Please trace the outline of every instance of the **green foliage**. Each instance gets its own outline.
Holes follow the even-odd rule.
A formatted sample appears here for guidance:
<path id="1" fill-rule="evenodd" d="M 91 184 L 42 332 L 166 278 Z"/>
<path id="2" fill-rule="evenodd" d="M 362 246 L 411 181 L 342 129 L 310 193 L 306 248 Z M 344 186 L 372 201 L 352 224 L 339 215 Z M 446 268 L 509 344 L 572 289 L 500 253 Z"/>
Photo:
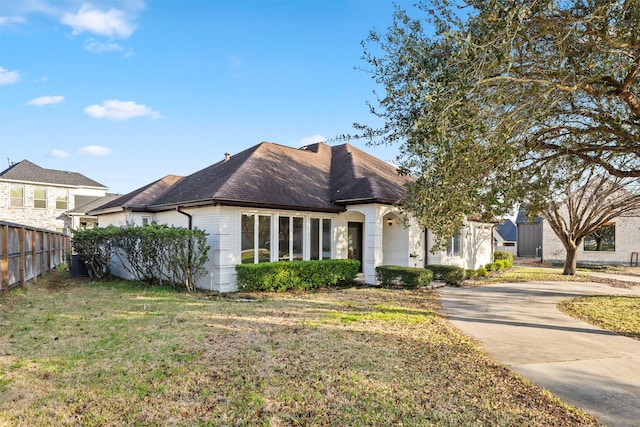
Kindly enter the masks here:
<path id="1" fill-rule="evenodd" d="M 514 259 L 512 254 L 510 252 L 502 251 L 495 251 L 494 254 L 494 262 L 501 261 L 507 261 L 503 263 L 504 265 L 503 269 L 504 268 L 508 268 L 513 266 Z"/>
<path id="2" fill-rule="evenodd" d="M 415 178 L 408 186 L 405 207 L 433 232 L 438 242 L 455 234 L 466 216 L 479 213 L 484 219 L 503 216 L 516 203 L 526 203 L 537 213 L 553 199 L 553 192 L 579 171 L 594 166 L 605 176 L 640 177 L 640 159 L 637 155 L 640 138 L 640 82 L 637 59 L 640 55 L 637 30 L 640 26 L 640 2 L 612 0 L 593 1 L 579 0 L 566 2 L 507 0 L 496 1 L 474 0 L 455 2 L 444 0 L 422 0 L 410 13 L 396 8 L 393 25 L 385 32 L 372 31 L 365 45 L 364 58 L 368 65 L 366 69 L 386 91 L 370 109 L 382 120 L 379 128 L 356 124 L 357 134 L 373 143 L 400 145 L 400 172 Z"/>
<path id="3" fill-rule="evenodd" d="M 486 277 L 488 276 L 488 272 L 486 268 L 482 267 L 481 267 L 476 270 L 476 276 L 482 277 Z"/>
<path id="4" fill-rule="evenodd" d="M 118 228 L 114 226 L 109 226 L 104 228 L 99 227 L 93 228 L 85 228 L 73 230 L 72 245 L 74 251 L 78 253 L 80 260 L 84 261 L 91 276 L 98 279 L 102 279 L 110 275 L 110 267 L 111 261 L 114 255 L 114 239 L 118 232 Z"/>
<path id="5" fill-rule="evenodd" d="M 476 276 L 476 270 L 466 269 L 465 272 L 465 278 L 468 279 L 469 279 Z"/>
<path id="6" fill-rule="evenodd" d="M 512 267 L 513 263 L 511 261 L 504 259 L 499 259 L 493 262 L 499 266 L 498 270 L 506 269 Z"/>
<path id="7" fill-rule="evenodd" d="M 376 266 L 377 279 L 382 286 L 400 285 L 407 288 L 417 288 L 429 285 L 433 278 L 433 274 L 430 270 L 419 268 L 392 266 Z"/>
<path id="8" fill-rule="evenodd" d="M 489 263 L 485 266 L 487 271 L 497 271 L 501 269 L 501 265 L 498 263 L 496 262 L 492 262 L 494 263 Z"/>
<path id="9" fill-rule="evenodd" d="M 425 269 L 432 271 L 434 280 L 440 280 L 451 286 L 460 286 L 466 278 L 466 274 L 465 269 L 457 266 L 445 265 L 426 265 Z"/>
<path id="10" fill-rule="evenodd" d="M 153 224 L 148 226 L 140 227 L 129 225 L 122 227 L 109 226 L 75 230 L 72 242 L 74 249 L 85 262 L 91 275 L 100 279 L 109 275 L 111 262 L 118 260 L 120 265 L 137 279 L 148 285 L 168 283 L 174 286 L 183 286 L 190 291 L 194 290 L 196 281 L 206 273 L 204 265 L 208 259 L 209 246 L 206 245 L 206 232 L 198 229 L 189 230 L 184 228 Z"/>
<path id="11" fill-rule="evenodd" d="M 509 252 L 505 251 L 495 251 L 494 254 L 494 261 L 497 260 L 507 260 L 511 262 L 511 264 L 513 263 L 514 259 L 513 255 Z"/>
<path id="12" fill-rule="evenodd" d="M 349 283 L 356 277 L 360 265 L 359 261 L 339 259 L 341 260 L 318 260 L 289 262 L 285 261 L 254 264 L 240 264 L 235 267 L 237 275 L 236 280 L 239 289 L 243 291 L 272 291 L 279 292 L 289 290 L 296 290 L 315 289 L 321 287 Z"/>

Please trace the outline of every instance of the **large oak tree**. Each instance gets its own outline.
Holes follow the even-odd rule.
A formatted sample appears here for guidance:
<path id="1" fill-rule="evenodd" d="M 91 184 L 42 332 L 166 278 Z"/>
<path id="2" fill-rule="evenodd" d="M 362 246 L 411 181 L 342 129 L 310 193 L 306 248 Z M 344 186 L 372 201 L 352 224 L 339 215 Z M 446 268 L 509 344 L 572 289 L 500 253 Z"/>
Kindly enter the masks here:
<path id="1" fill-rule="evenodd" d="M 410 14 L 396 7 L 393 24 L 386 32 L 372 31 L 364 45 L 366 69 L 385 89 L 370 106 L 373 113 L 383 119 L 384 126 L 376 127 L 356 124 L 358 136 L 368 138 L 374 143 L 400 144 L 399 164 L 401 172 L 415 178 L 409 186 L 406 207 L 443 241 L 457 230 L 466 215 L 481 214 L 487 218 L 504 215 L 517 203 L 523 203 L 534 212 L 541 212 L 553 201 L 561 184 L 571 181 L 577 188 L 586 183 L 577 181 L 591 175 L 590 170 L 600 176 L 637 182 L 640 175 L 640 2 L 636 0 L 474 0 L 460 1 L 432 0 L 420 2 Z"/>

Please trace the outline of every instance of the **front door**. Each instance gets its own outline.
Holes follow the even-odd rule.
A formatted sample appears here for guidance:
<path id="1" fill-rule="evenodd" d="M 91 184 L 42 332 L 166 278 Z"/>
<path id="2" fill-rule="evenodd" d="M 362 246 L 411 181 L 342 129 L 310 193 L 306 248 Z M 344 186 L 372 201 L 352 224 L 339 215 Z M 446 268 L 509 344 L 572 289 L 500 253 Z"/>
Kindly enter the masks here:
<path id="1" fill-rule="evenodd" d="M 363 224 L 359 222 L 348 222 L 348 258 L 360 261 L 360 272 L 362 272 L 363 250 Z"/>

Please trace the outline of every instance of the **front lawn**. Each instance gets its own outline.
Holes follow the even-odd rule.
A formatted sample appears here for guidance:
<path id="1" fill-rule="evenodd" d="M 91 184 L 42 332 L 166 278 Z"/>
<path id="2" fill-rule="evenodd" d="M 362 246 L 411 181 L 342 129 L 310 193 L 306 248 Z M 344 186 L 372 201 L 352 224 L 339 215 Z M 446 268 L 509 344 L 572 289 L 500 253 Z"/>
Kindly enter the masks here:
<path id="1" fill-rule="evenodd" d="M 592 281 L 593 278 L 578 274 L 574 276 L 563 275 L 561 269 L 554 269 L 542 267 L 531 267 L 515 266 L 505 270 L 501 270 L 492 274 L 487 277 L 476 278 L 465 281 L 464 285 L 469 286 L 489 284 L 500 283 L 511 283 L 537 281 Z"/>
<path id="2" fill-rule="evenodd" d="M 558 306 L 560 310 L 569 315 L 605 329 L 615 332 L 619 334 L 637 339 L 640 339 L 640 297 L 628 296 L 592 296 L 590 297 L 583 297 L 561 302 Z"/>
<path id="3" fill-rule="evenodd" d="M 514 267 L 496 272 L 491 274 L 487 277 L 476 277 L 465 281 L 463 286 L 479 286 L 498 283 L 510 283 L 540 281 L 557 281 L 580 282 L 598 282 L 607 284 L 614 287 L 619 287 L 628 288 L 631 286 L 629 282 L 618 280 L 614 278 L 600 277 L 588 274 L 591 270 L 582 269 L 577 271 L 577 275 L 562 275 L 562 268 L 536 267 L 514 266 Z M 614 269 L 610 269 L 605 271 L 617 274 L 634 275 L 634 268 L 612 270 Z"/>
<path id="4" fill-rule="evenodd" d="M 437 294 L 426 290 L 402 290 L 354 288 L 303 293 L 234 295 L 179 294 L 159 289 L 144 290 L 129 282 L 89 283 L 68 278 L 68 273 L 55 272 L 0 301 L 0 425 L 239 425 L 309 425 L 498 426 L 527 425 L 570 426 L 597 425 L 591 417 L 570 407 L 487 358 L 473 341 L 463 336 L 438 314 Z"/>

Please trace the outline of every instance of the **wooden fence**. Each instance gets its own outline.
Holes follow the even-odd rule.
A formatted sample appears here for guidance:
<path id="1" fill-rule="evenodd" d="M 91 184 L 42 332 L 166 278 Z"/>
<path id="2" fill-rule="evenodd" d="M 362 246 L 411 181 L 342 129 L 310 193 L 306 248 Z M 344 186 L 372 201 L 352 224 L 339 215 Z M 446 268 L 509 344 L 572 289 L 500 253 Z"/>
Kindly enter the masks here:
<path id="1" fill-rule="evenodd" d="M 1 278 L 0 287 L 2 295 L 6 296 L 9 290 L 22 285 L 31 279 L 35 280 L 49 270 L 61 264 L 66 262 L 67 253 L 70 253 L 71 245 L 70 238 L 62 233 L 11 223 L 0 221 L 0 252 Z"/>

